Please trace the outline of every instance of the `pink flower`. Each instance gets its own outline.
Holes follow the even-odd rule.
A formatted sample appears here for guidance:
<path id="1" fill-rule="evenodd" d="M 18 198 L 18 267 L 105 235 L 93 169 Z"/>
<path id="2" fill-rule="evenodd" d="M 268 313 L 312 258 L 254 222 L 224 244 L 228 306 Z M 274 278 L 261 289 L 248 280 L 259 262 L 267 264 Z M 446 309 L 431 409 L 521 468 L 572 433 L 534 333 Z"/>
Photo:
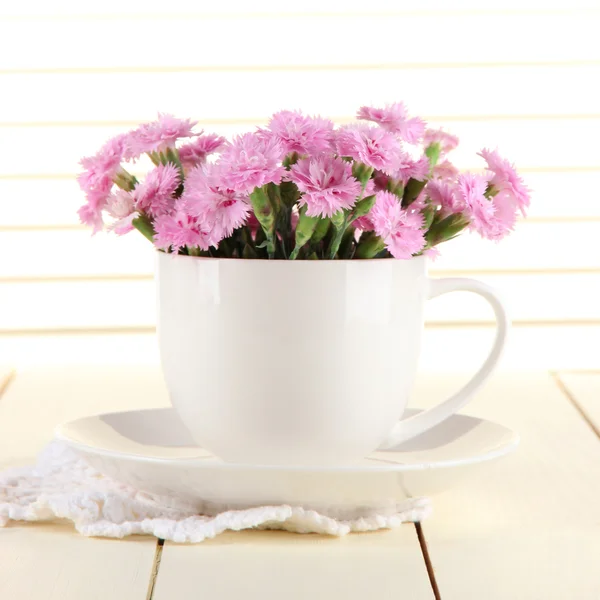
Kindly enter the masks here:
<path id="1" fill-rule="evenodd" d="M 106 196 L 96 196 L 93 192 L 87 195 L 87 202 L 78 211 L 78 215 L 82 224 L 92 227 L 94 234 L 100 231 L 104 228 L 104 222 L 102 216 L 102 208 L 106 200 Z"/>
<path id="2" fill-rule="evenodd" d="M 270 131 L 283 148 L 286 154 L 296 152 L 301 155 L 321 153 L 332 149 L 333 133 L 333 123 L 329 120 L 318 117 L 308 117 L 297 111 L 282 111 L 273 115 L 268 125 Z"/>
<path id="3" fill-rule="evenodd" d="M 216 246 L 220 239 L 203 220 L 190 215 L 184 210 L 178 206 L 173 214 L 164 214 L 158 217 L 154 223 L 156 234 L 154 238 L 154 243 L 157 248 L 168 250 L 171 248 L 174 253 L 185 247 L 199 247 L 203 250 L 207 250 L 211 246 Z"/>
<path id="4" fill-rule="evenodd" d="M 529 190 L 511 163 L 500 157 L 497 151 L 492 151 L 484 149 L 478 154 L 485 159 L 493 176 L 490 181 L 491 185 L 497 190 L 504 193 L 504 197 L 513 202 L 523 215 L 525 215 L 525 210 L 530 204 L 530 194 Z"/>
<path id="5" fill-rule="evenodd" d="M 86 203 L 79 211 L 81 222 L 87 225 L 93 227 L 94 233 L 101 230 L 103 226 L 102 212 L 113 185 L 113 179 L 120 169 L 124 154 L 126 135 L 119 135 L 107 141 L 95 156 L 85 157 L 80 161 L 84 170 L 77 178 L 80 187 L 86 194 Z"/>
<path id="6" fill-rule="evenodd" d="M 109 215 L 116 219 L 107 229 L 114 232 L 118 235 L 123 235 L 133 230 L 132 220 L 137 216 L 133 194 L 127 191 L 119 189 L 107 199 L 106 210 Z"/>
<path id="7" fill-rule="evenodd" d="M 430 260 L 435 261 L 440 256 L 440 252 L 438 248 L 436 247 L 431 247 L 423 251 L 423 255 L 430 259 Z"/>
<path id="8" fill-rule="evenodd" d="M 307 215 L 329 217 L 343 209 L 350 209 L 355 203 L 361 192 L 362 185 L 352 175 L 351 165 L 340 158 L 323 155 L 314 158 L 301 159 L 291 167 L 290 178 L 298 187 L 303 194 L 299 201 L 299 206 L 307 205 Z"/>
<path id="9" fill-rule="evenodd" d="M 425 129 L 425 124 L 423 120 L 417 117 L 409 119 L 407 109 L 403 103 L 387 104 L 384 108 L 376 108 L 363 106 L 358 110 L 357 118 L 374 122 L 380 125 L 384 129 L 399 136 L 403 140 L 412 144 L 417 143 L 424 133 Z"/>
<path id="10" fill-rule="evenodd" d="M 130 192 L 120 189 L 118 189 L 115 193 L 111 194 L 107 201 L 106 210 L 111 217 L 120 219 L 128 216 L 136 211 L 134 197 Z"/>
<path id="11" fill-rule="evenodd" d="M 379 191 L 377 195 L 376 202 L 370 214 L 374 227 L 375 232 L 384 240 L 386 247 L 395 258 L 402 259 L 408 259 L 422 250 L 425 245 L 423 226 L 423 216 L 417 212 L 410 212 L 403 209 L 397 196 L 388 191 Z"/>
<path id="12" fill-rule="evenodd" d="M 458 137 L 450 134 L 441 129 L 427 129 L 424 134 L 423 141 L 423 146 L 426 148 L 431 145 L 437 143 L 439 144 L 441 153 L 444 154 L 456 148 L 459 143 Z"/>
<path id="13" fill-rule="evenodd" d="M 110 139 L 104 144 L 96 155 L 82 158 L 80 162 L 85 171 L 77 177 L 81 189 L 86 192 L 95 191 L 109 191 L 113 183 L 113 179 L 119 170 L 124 157 L 126 139 L 127 135 L 123 134 Z"/>
<path id="14" fill-rule="evenodd" d="M 173 209 L 174 201 L 173 195 L 181 183 L 179 169 L 170 163 L 166 165 L 159 165 L 147 174 L 146 179 L 141 183 L 136 186 L 132 193 L 136 209 L 142 212 L 145 212 L 154 217 L 163 214 L 168 213 Z"/>
<path id="15" fill-rule="evenodd" d="M 460 213 L 465 209 L 465 202 L 461 196 L 456 185 L 447 181 L 437 180 L 430 180 L 427 184 L 424 190 L 431 203 L 439 207 L 443 216 L 447 216 L 451 214 Z"/>
<path id="16" fill-rule="evenodd" d="M 336 141 L 337 151 L 340 156 L 348 157 L 391 175 L 398 167 L 403 156 L 400 142 L 394 135 L 382 129 L 365 125 L 353 125 L 340 128 L 337 132 L 337 137 Z"/>
<path id="17" fill-rule="evenodd" d="M 220 163 L 224 167 L 222 171 L 226 186 L 241 193 L 251 193 L 255 187 L 260 187 L 271 182 L 279 182 L 287 172 L 281 165 L 281 161 L 284 155 L 284 150 L 280 143 L 274 138 L 261 136 L 255 133 L 248 133 L 236 138 L 221 156 Z"/>
<path id="18" fill-rule="evenodd" d="M 444 160 L 434 166 L 433 171 L 433 177 L 446 180 L 455 180 L 459 173 L 458 169 L 447 160 Z"/>
<path id="19" fill-rule="evenodd" d="M 190 168 L 195 166 L 204 164 L 209 155 L 224 148 L 227 143 L 224 138 L 215 134 L 207 134 L 205 135 L 200 135 L 193 141 L 180 147 L 178 151 L 180 160 L 185 169 Z"/>
<path id="20" fill-rule="evenodd" d="M 417 161 L 412 160 L 407 154 L 403 153 L 397 170 L 393 177 L 399 180 L 405 185 L 406 185 L 410 178 L 420 181 L 424 181 L 428 177 L 430 169 L 430 163 L 428 157 L 424 155 Z"/>
<path id="21" fill-rule="evenodd" d="M 146 152 L 163 151 L 170 147 L 174 147 L 177 140 L 195 135 L 193 132 L 193 128 L 196 122 L 188 119 L 178 119 L 171 115 L 159 113 L 157 120 L 149 123 L 143 124 L 127 136 L 127 158 L 135 158 Z"/>
<path id="22" fill-rule="evenodd" d="M 470 227 L 488 239 L 495 239 L 501 224 L 497 222 L 495 215 L 495 205 L 484 195 L 488 185 L 489 177 L 486 175 L 478 175 L 470 173 L 464 173 L 459 176 L 458 181 L 458 188 L 461 198 L 464 203 L 464 214 L 470 219 L 471 223 Z"/>
<path id="23" fill-rule="evenodd" d="M 487 238 L 496 241 L 500 241 L 513 230 L 517 220 L 517 211 L 512 197 L 508 192 L 504 191 L 499 193 L 490 200 L 494 206 L 495 212 L 495 228 L 487 234 Z"/>
<path id="24" fill-rule="evenodd" d="M 368 214 L 354 220 L 352 223 L 352 226 L 361 231 L 371 231 L 374 229 L 374 225 L 371 219 L 369 214 Z"/>
<path id="25" fill-rule="evenodd" d="M 186 210 L 191 215 L 200 218 L 203 222 L 210 223 L 223 237 L 227 237 L 246 222 L 250 209 L 247 196 L 227 187 L 226 181 L 223 177 L 222 168 L 219 164 L 210 164 L 203 167 L 197 167 L 190 171 L 186 179 L 186 185 L 182 200 Z"/>

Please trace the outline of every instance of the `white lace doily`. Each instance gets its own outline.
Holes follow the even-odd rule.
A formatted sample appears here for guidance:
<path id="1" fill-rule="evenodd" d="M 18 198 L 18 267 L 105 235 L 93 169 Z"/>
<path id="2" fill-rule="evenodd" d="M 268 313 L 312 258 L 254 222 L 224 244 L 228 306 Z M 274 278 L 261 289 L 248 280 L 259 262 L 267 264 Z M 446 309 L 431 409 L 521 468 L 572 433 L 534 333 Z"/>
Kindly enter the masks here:
<path id="1" fill-rule="evenodd" d="M 263 506 L 240 510 L 219 510 L 214 506 L 200 514 L 181 504 L 176 498 L 166 498 L 142 492 L 104 476 L 93 469 L 72 450 L 62 443 L 55 441 L 48 445 L 40 455 L 35 466 L 11 469 L 0 474 L 0 527 L 12 521 L 41 521 L 64 519 L 72 521 L 77 531 L 87 536 L 99 536 L 119 538 L 135 534 L 149 534 L 172 542 L 196 543 L 215 536 L 227 530 L 240 530 L 253 528 L 278 529 L 301 533 L 317 533 L 341 536 L 351 532 L 360 532 L 391 528 L 408 521 L 422 521 L 430 514 L 430 501 L 424 498 L 410 499 L 398 505 L 396 509 L 383 515 L 359 508 L 351 520 L 340 520 L 297 506 Z"/>

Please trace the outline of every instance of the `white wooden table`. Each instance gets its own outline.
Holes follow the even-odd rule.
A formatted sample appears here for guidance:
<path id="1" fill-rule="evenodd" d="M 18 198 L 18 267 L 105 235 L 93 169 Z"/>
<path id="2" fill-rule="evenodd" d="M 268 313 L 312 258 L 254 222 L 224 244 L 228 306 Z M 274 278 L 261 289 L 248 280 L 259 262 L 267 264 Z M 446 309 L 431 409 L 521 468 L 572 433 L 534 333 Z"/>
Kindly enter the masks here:
<path id="1" fill-rule="evenodd" d="M 422 525 L 422 545 L 412 524 L 394 531 L 355 535 L 340 539 L 273 532 L 229 533 L 195 546 L 164 544 L 149 536 L 119 540 L 82 538 L 67 524 L 18 524 L 0 530 L 0 598 L 10 600 L 155 600 L 228 599 L 242 596 L 248 600 L 342 599 L 418 599 L 439 597 L 460 600 L 598 600 L 600 595 L 600 372 L 594 373 L 497 374 L 466 412 L 496 420 L 519 431 L 523 440 L 517 454 L 492 465 L 479 476 L 434 499 L 434 515 Z M 30 463 L 38 451 L 51 439 L 54 426 L 62 421 L 97 412 L 163 406 L 169 401 L 160 375 L 155 368 L 75 368 L 13 372 L 9 368 L 0 372 L 0 467 Z M 418 383 L 416 404 L 427 405 L 455 389 L 463 378 L 423 376 Z M 424 557 L 428 552 L 435 576 L 432 583 Z"/>

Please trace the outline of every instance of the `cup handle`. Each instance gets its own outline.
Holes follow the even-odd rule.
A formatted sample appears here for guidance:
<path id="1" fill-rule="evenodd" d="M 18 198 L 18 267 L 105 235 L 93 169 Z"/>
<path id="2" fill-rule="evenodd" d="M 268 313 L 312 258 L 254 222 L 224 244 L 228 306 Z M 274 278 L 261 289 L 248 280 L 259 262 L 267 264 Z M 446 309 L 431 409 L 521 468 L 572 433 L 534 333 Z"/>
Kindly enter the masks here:
<path id="1" fill-rule="evenodd" d="M 489 286 L 477 280 L 466 278 L 452 278 L 432 279 L 428 278 L 429 289 L 428 300 L 443 294 L 456 291 L 467 291 L 475 293 L 486 299 L 494 310 L 497 328 L 494 344 L 486 360 L 470 381 L 465 386 L 452 396 L 438 405 L 399 422 L 379 448 L 384 449 L 393 447 L 437 425 L 457 412 L 466 404 L 492 373 L 502 354 L 509 328 L 509 322 L 505 308 L 497 292 Z"/>

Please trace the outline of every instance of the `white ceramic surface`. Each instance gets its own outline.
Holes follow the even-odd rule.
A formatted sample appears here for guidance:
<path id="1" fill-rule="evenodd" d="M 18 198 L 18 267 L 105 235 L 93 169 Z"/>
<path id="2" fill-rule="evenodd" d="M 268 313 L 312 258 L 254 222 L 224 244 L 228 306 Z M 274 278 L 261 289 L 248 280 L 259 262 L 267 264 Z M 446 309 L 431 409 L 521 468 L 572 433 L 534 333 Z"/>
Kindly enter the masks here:
<path id="1" fill-rule="evenodd" d="M 515 450 L 519 440 L 516 433 L 495 423 L 463 415 L 454 415 L 439 425 L 393 449 L 375 452 L 352 466 L 338 467 L 317 466 L 313 467 L 235 464 L 222 461 L 196 444 L 173 408 L 108 414 L 80 419 L 60 426 L 55 436 L 82 453 L 86 460 L 100 472 L 144 491 L 175 497 L 205 510 L 212 505 L 236 508 L 273 504 L 301 505 L 334 516 L 342 516 L 359 506 L 374 508 L 381 511 L 392 510 L 405 498 L 434 494 L 449 488 L 487 462 Z"/>
<path id="2" fill-rule="evenodd" d="M 492 371 L 502 350 L 508 326 L 507 316 L 495 292 L 480 282 L 467 279 L 428 279 L 424 257 L 410 260 L 285 261 L 209 259 L 158 253 L 158 333 L 162 368 L 173 405 L 192 434 L 195 441 L 226 461 L 259 464 L 306 465 L 336 465 L 354 462 L 380 447 L 391 447 L 439 423 L 463 407 Z M 499 323 L 495 345 L 481 369 L 464 388 L 440 405 L 401 422 L 417 372 L 425 300 L 455 290 L 475 291 L 491 303 Z"/>

